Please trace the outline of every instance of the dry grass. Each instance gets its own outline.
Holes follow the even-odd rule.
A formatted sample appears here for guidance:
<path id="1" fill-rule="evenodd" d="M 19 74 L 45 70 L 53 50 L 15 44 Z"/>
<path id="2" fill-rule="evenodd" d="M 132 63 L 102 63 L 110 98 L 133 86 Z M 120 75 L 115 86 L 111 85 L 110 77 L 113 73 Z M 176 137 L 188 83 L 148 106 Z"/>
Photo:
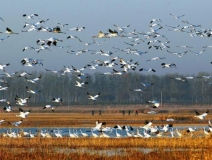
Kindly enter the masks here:
<path id="1" fill-rule="evenodd" d="M 116 160 L 164 160 L 168 159 L 173 160 L 191 160 L 195 159 L 210 160 L 212 159 L 212 137 L 201 137 L 191 138 L 188 134 L 184 133 L 186 136 L 182 138 L 152 138 L 148 139 L 138 138 L 122 138 L 118 139 L 114 138 L 64 138 L 59 139 L 57 138 L 41 138 L 37 137 L 32 139 L 28 138 L 6 138 L 0 137 L 0 147 L 1 159 L 6 159 L 10 160 L 19 159 L 24 159 L 29 160 L 34 159 L 39 160 L 43 159 L 78 160 L 83 160 L 87 159 L 92 160 L 107 160 L 111 159 Z M 142 126 L 146 120 L 153 120 L 154 125 L 171 123 L 165 121 L 168 118 L 174 118 L 176 122 L 170 122 L 176 125 L 190 125 L 192 124 L 205 125 L 209 124 L 207 120 L 200 121 L 194 117 L 194 109 L 184 108 L 179 109 L 179 108 L 172 109 L 168 108 L 162 108 L 166 112 L 153 115 L 145 114 L 146 107 L 140 108 L 137 106 L 132 106 L 130 110 L 139 109 L 139 115 L 135 117 L 134 113 L 128 114 L 129 106 L 124 106 L 112 108 L 103 107 L 102 112 L 102 116 L 98 115 L 98 111 L 101 107 L 90 107 L 86 108 L 84 107 L 73 110 L 65 110 L 68 108 L 62 107 L 55 110 L 55 114 L 50 111 L 44 111 L 41 109 L 31 108 L 32 112 L 27 119 L 24 120 L 20 127 L 67 127 L 94 127 L 96 120 L 105 121 L 109 127 L 117 124 L 122 125 Z M 8 122 L 20 120 L 20 118 L 14 116 L 18 111 L 17 107 L 13 113 L 0 113 L 0 119 L 5 118 Z M 12 127 L 8 123 L 2 123 L 1 127 L 3 128 Z M 96 114 L 92 117 L 91 113 L 92 108 L 96 110 Z M 212 119 L 212 115 L 208 114 L 207 119 Z M 122 109 L 126 110 L 125 115 L 122 115 Z M 156 109 L 156 111 L 161 111 L 161 109 Z M 22 109 L 30 109 L 26 107 Z M 206 111 L 204 108 L 202 112 Z"/>
<path id="2" fill-rule="evenodd" d="M 159 114 L 151 115 L 145 112 L 151 109 L 144 106 L 140 106 L 134 105 L 136 106 L 123 106 L 119 107 L 115 106 L 112 107 L 104 106 L 102 108 L 99 106 L 94 107 L 90 106 L 82 107 L 71 107 L 67 110 L 68 107 L 64 107 L 60 106 L 55 109 L 55 113 L 52 113 L 51 110 L 43 110 L 42 107 L 21 107 L 25 110 L 31 109 L 32 112 L 30 113 L 28 118 L 23 121 L 20 127 L 68 127 L 66 126 L 73 127 L 90 127 L 94 126 L 96 120 L 105 121 L 108 125 L 125 124 L 137 126 L 143 125 L 145 120 L 154 120 L 154 124 L 162 124 L 167 123 L 166 120 L 168 118 L 172 118 L 176 120 L 174 123 L 175 125 L 188 124 L 204 124 L 204 125 L 208 123 L 208 121 L 204 120 L 201 121 L 194 117 L 194 110 L 198 110 L 201 114 L 206 110 L 208 106 L 204 106 L 203 109 L 197 109 L 198 106 L 188 108 L 172 107 L 174 108 L 166 107 L 154 109 Z M 1 112 L 0 115 L 1 119 L 5 118 L 7 122 L 8 121 L 17 121 L 21 119 L 13 115 L 18 114 L 18 107 L 14 107 L 14 113 L 7 113 Z M 1 127 L 11 127 L 7 123 L 3 123 Z M 134 114 L 135 109 L 139 110 L 138 116 L 135 116 Z M 100 108 L 103 111 L 101 116 L 97 115 Z M 95 114 L 93 117 L 91 114 L 91 110 L 95 110 Z M 212 119 L 212 115 L 208 114 L 207 119 Z M 128 116 L 129 107 L 132 113 Z M 125 110 L 125 115 L 126 116 L 122 115 L 122 110 Z"/>
<path id="3" fill-rule="evenodd" d="M 36 138 L 32 139 L 22 138 L 13 139 L 7 138 L 0 138 L 1 143 L 0 152 L 2 156 L 2 159 L 62 159 L 101 159 L 112 159 L 116 160 L 123 159 L 129 160 L 131 159 L 135 160 L 142 159 L 153 160 L 170 159 L 174 160 L 176 159 L 180 160 L 189 159 L 197 159 L 210 160 L 212 157 L 211 153 L 212 147 L 212 141 L 211 137 L 209 138 L 184 138 L 180 139 L 176 138 L 154 138 L 150 139 L 132 138 L 114 139 L 116 138 L 78 138 L 74 139 L 68 138 L 59 139 L 53 138 L 49 139 L 41 138 Z M 151 149 L 146 153 L 141 149 Z"/>

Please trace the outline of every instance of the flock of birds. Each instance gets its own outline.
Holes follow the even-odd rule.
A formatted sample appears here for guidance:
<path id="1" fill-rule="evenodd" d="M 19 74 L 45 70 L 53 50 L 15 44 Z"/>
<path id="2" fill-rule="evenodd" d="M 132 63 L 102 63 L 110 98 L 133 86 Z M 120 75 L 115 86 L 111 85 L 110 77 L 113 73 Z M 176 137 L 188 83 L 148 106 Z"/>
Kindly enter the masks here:
<path id="1" fill-rule="evenodd" d="M 161 19 L 151 19 L 148 25 L 150 31 L 146 32 L 133 30 L 134 31 L 129 32 L 131 25 L 121 27 L 115 24 L 110 28 L 109 28 L 107 32 L 99 31 L 97 35 L 91 36 L 92 40 L 90 42 L 86 42 L 79 36 L 74 35 L 69 33 L 82 33 L 86 31 L 86 27 L 72 27 L 68 29 L 69 23 L 64 24 L 58 23 L 52 28 L 45 25 L 51 20 L 47 19 L 40 19 L 39 14 L 22 15 L 26 21 L 21 32 L 14 31 L 8 26 L 5 31 L 0 31 L 1 35 L 6 34 L 10 35 L 0 38 L 1 42 L 7 41 L 12 36 L 18 36 L 21 34 L 29 34 L 30 32 L 51 33 L 55 35 L 61 34 L 66 36 L 62 39 L 55 37 L 37 39 L 32 45 L 23 47 L 22 52 L 33 51 L 38 55 L 42 53 L 45 54 L 45 51 L 50 52 L 56 48 L 63 50 L 71 47 L 72 46 L 59 45 L 72 39 L 84 47 L 84 49 L 76 50 L 69 50 L 65 52 L 72 55 L 79 56 L 83 54 L 88 54 L 95 55 L 102 58 L 95 59 L 89 63 L 82 66 L 82 68 L 78 68 L 72 65 L 71 66 L 63 66 L 63 68 L 59 70 L 45 69 L 45 71 L 61 75 L 65 75 L 69 74 L 76 77 L 76 87 L 85 88 L 89 83 L 85 80 L 91 76 L 85 73 L 85 70 L 96 70 L 101 71 L 101 68 L 111 69 L 109 72 L 101 72 L 100 75 L 124 75 L 131 71 L 148 72 L 156 73 L 156 69 L 153 68 L 141 67 L 138 61 L 134 62 L 133 59 L 128 60 L 122 57 L 116 55 L 116 53 L 124 53 L 127 55 L 133 55 L 141 57 L 142 55 L 149 54 L 150 50 L 154 50 L 163 51 L 176 56 L 182 57 L 189 53 L 199 56 L 205 52 L 208 48 L 212 48 L 212 46 L 203 46 L 201 51 L 194 51 L 192 46 L 182 45 L 175 46 L 184 50 L 181 52 L 172 51 L 171 41 L 164 35 L 159 32 L 165 28 L 172 32 L 180 32 L 184 34 L 188 34 L 191 37 L 212 37 L 212 29 L 203 29 L 201 25 L 197 24 L 191 24 L 188 20 L 184 20 L 185 15 L 176 16 L 170 13 L 170 16 L 181 24 L 176 26 L 164 25 Z M 0 70 L 3 72 L 2 75 L 8 78 L 22 78 L 26 79 L 26 91 L 30 95 L 27 97 L 21 97 L 17 95 L 14 97 L 16 105 L 22 106 L 19 108 L 20 114 L 14 116 L 22 118 L 21 120 L 14 122 L 8 122 L 8 123 L 17 127 L 23 122 L 23 119 L 27 118 L 31 111 L 24 111 L 23 106 L 26 106 L 32 96 L 39 96 L 43 90 L 38 90 L 28 87 L 28 84 L 36 84 L 42 78 L 42 74 L 39 77 L 31 78 L 32 74 L 24 71 L 20 72 L 8 73 L 7 68 L 11 63 L 7 63 L 5 64 L 0 64 Z M 121 38 L 125 40 L 123 44 L 128 47 L 124 48 L 113 47 L 113 50 L 107 51 L 101 49 L 99 50 L 93 50 L 88 48 L 91 46 L 95 47 L 95 45 L 100 47 L 111 38 Z M 28 67 L 44 66 L 44 60 L 41 59 L 25 57 L 20 62 L 23 66 Z M 142 87 L 140 88 L 129 88 L 129 91 L 136 92 L 144 92 L 146 88 L 155 84 L 155 82 L 143 82 L 138 79 Z M 145 138 L 150 133 L 152 133 L 153 128 L 158 131 L 163 130 L 159 127 L 156 127 L 151 128 L 152 123 L 145 124 L 143 135 Z M 161 62 L 161 69 L 170 68 L 176 70 L 177 68 L 177 64 L 170 62 Z M 98 100 L 102 93 L 100 91 L 96 93 L 92 94 L 88 91 L 86 91 L 89 100 L 96 101 Z M 12 110 L 11 102 L 1 98 L 0 102 L 4 102 L 8 105 L 2 109 L 6 112 L 10 113 Z M 146 100 L 146 103 L 153 108 L 158 108 L 161 104 L 156 100 Z M 171 77 L 169 78 L 184 82 L 197 78 L 198 77 Z M 0 91 L 7 90 L 10 85 L 5 80 L 1 79 L 0 83 L 5 85 L 0 86 Z M 62 105 L 63 99 L 62 97 L 52 97 L 52 102 Z M 166 60 L 166 57 L 154 57 L 146 60 L 147 62 L 154 61 L 159 61 Z M 196 117 L 203 119 L 210 112 L 208 111 L 203 114 L 196 113 Z M 145 45 L 149 51 L 143 51 L 136 49 L 136 47 L 141 45 Z M 42 109 L 51 109 L 54 113 L 54 106 L 50 104 L 46 104 Z M 117 130 L 124 130 L 123 127 L 118 126 L 115 130 L 118 138 L 119 137 Z M 60 135 L 62 131 L 58 130 L 54 130 L 55 136 Z M 173 136 L 174 131 L 172 127 L 169 125 L 165 127 L 172 128 L 170 131 Z M 0 17 L 0 23 L 6 23 L 5 19 Z M 201 78 L 209 79 L 212 76 L 202 76 Z M 5 119 L 1 119 L 0 124 L 6 121 Z M 133 134 L 133 136 L 139 135 L 139 130 L 137 130 L 137 134 Z M 101 128 L 105 124 L 100 124 Z M 99 124 L 98 125 L 94 128 L 98 128 Z M 92 135 L 94 130 L 92 129 Z"/>
<path id="2" fill-rule="evenodd" d="M 58 129 L 45 128 L 39 129 L 33 128 L 23 129 L 25 128 L 9 129 L 1 129 L 2 136 L 12 138 L 19 138 L 23 137 L 30 138 L 40 137 L 45 138 L 61 138 L 65 137 L 74 138 L 127 138 L 131 137 L 148 138 L 164 137 L 171 138 L 176 138 L 189 137 L 189 136 L 193 137 L 197 137 L 210 136 L 212 131 L 212 126 L 210 120 L 208 122 L 208 127 L 198 127 L 200 128 L 192 127 L 186 127 L 188 128 L 180 127 L 174 127 L 173 124 L 166 124 L 159 126 L 157 125 L 153 126 L 153 120 L 149 121 L 145 121 L 144 125 L 138 127 L 134 127 L 125 125 L 121 126 L 120 125 L 116 125 L 112 127 L 107 127 L 105 122 L 101 122 L 98 120 L 95 127 L 89 128 L 56 128 Z M 18 127 L 22 121 L 17 122 L 9 123 Z M 207 114 L 207 112 L 197 116 L 196 117 L 200 118 L 200 116 L 205 117 Z M 21 114 L 28 114 L 20 110 L 20 115 L 15 116 L 21 116 Z M 1 119 L 0 124 L 5 121 Z"/>

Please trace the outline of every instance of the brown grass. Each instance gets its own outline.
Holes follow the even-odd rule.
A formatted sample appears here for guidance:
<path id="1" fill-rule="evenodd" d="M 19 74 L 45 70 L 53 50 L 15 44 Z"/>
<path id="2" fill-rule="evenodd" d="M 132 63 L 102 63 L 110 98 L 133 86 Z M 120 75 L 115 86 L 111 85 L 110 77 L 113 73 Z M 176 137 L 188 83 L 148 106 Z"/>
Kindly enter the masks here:
<path id="1" fill-rule="evenodd" d="M 49 139 L 43 138 L 32 138 L 34 139 L 22 138 L 13 139 L 7 138 L 0 138 L 1 144 L 0 148 L 1 158 L 4 159 L 37 159 L 35 160 L 44 159 L 96 159 L 112 159 L 117 160 L 122 159 L 131 160 L 129 159 L 135 160 L 142 159 L 153 160 L 170 159 L 174 160 L 176 159 L 180 160 L 185 159 L 197 159 L 210 160 L 212 157 L 211 153 L 212 149 L 212 141 L 211 137 L 207 138 L 184 138 L 180 139 L 176 138 L 153 138 L 149 139 L 135 138 L 125 138 L 121 139 L 109 138 L 75 138 L 77 139 L 65 138 L 59 139 L 53 138 Z M 145 153 L 143 149 L 152 149 Z"/>
<path id="2" fill-rule="evenodd" d="M 19 159 L 24 159 L 29 160 L 34 159 L 39 160 L 43 159 L 78 160 L 83 160 L 87 159 L 92 160 L 107 160 L 111 159 L 116 160 L 173 160 L 191 160 L 195 159 L 210 160 L 212 159 L 212 137 L 200 137 L 192 138 L 184 132 L 185 136 L 182 138 L 152 138 L 148 139 L 138 138 L 122 138 L 118 139 L 114 138 L 64 138 L 41 138 L 37 137 L 32 139 L 28 138 L 6 138 L 0 137 L 0 151 L 1 159 L 6 159 L 10 160 Z M 39 127 L 91 127 L 95 126 L 96 120 L 105 121 L 109 127 L 117 124 L 122 125 L 126 125 L 139 126 L 144 125 L 145 120 L 153 120 L 153 125 L 172 123 L 175 125 L 189 125 L 193 124 L 204 125 L 208 125 L 208 119 L 212 119 L 210 113 L 207 117 L 207 120 L 200 121 L 194 117 L 194 108 L 177 108 L 171 109 L 167 107 L 163 107 L 164 112 L 154 115 L 145 114 L 148 108 L 142 107 L 134 106 L 129 108 L 132 110 L 139 109 L 139 115 L 135 116 L 133 111 L 130 116 L 128 114 L 129 106 L 113 107 L 99 107 L 81 107 L 69 110 L 65 107 L 57 108 L 54 113 L 48 110 L 44 111 L 40 108 L 30 108 L 32 111 L 27 119 L 24 120 L 20 127 Z M 9 122 L 20 120 L 21 119 L 13 115 L 18 113 L 18 108 L 15 108 L 14 113 L 0 113 L 1 119 L 5 118 Z M 8 128 L 13 127 L 7 123 L 2 123 L 1 128 Z M 176 122 L 166 122 L 166 118 L 174 118 Z M 102 116 L 98 115 L 98 110 L 102 108 Z M 92 108 L 96 111 L 94 116 L 91 115 Z M 126 110 L 125 115 L 122 115 L 122 110 Z M 29 109 L 29 107 L 21 107 L 25 110 Z M 162 109 L 155 109 L 159 112 Z M 199 112 L 204 112 L 206 108 Z"/>
<path id="3" fill-rule="evenodd" d="M 28 118 L 24 119 L 20 127 L 93 127 L 95 124 L 96 120 L 105 121 L 109 127 L 117 124 L 121 125 L 125 125 L 140 126 L 144 124 L 145 120 L 153 120 L 154 124 L 162 124 L 173 123 L 174 125 L 197 124 L 204 124 L 204 125 L 208 124 L 208 119 L 212 119 L 212 115 L 208 115 L 206 120 L 200 120 L 196 118 L 195 118 L 193 113 L 175 113 L 177 114 L 169 113 L 164 113 L 153 115 L 152 115 L 141 113 L 137 116 L 136 117 L 133 113 L 129 116 L 128 114 L 123 115 L 120 113 L 116 113 L 112 114 L 108 113 L 103 113 L 101 116 L 97 115 L 92 116 L 91 113 L 37 113 L 33 113 L 33 112 L 29 114 Z M 0 113 L 1 120 L 5 118 L 6 122 L 11 122 L 20 120 L 22 118 L 14 116 L 14 114 L 19 114 L 17 113 Z M 13 127 L 7 123 L 2 123 L 1 127 Z M 175 119 L 175 122 L 167 122 L 166 120 L 167 118 L 171 118 Z"/>

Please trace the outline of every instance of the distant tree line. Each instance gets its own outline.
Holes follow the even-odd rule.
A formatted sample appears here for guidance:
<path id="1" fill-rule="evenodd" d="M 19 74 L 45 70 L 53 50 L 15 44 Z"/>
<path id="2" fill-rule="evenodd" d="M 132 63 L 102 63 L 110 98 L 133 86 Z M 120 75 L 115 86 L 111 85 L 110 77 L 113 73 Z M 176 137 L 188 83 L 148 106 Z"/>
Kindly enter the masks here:
<path id="1" fill-rule="evenodd" d="M 158 76 L 153 74 L 149 75 L 134 72 L 130 72 L 122 75 L 102 75 L 97 72 L 93 74 L 91 74 L 89 78 L 78 79 L 76 75 L 71 74 L 61 75 L 49 72 L 37 71 L 33 71 L 32 76 L 28 76 L 28 79 L 32 79 L 42 74 L 42 77 L 36 84 L 28 83 L 24 77 L 19 77 L 15 76 L 11 78 L 3 76 L 0 78 L 8 82 L 9 89 L 0 91 L 0 98 L 4 98 L 11 102 L 15 103 L 15 96 L 17 95 L 22 98 L 30 96 L 29 105 L 38 105 L 52 102 L 52 97 L 62 97 L 64 105 L 79 104 L 145 104 L 147 100 L 156 100 L 161 101 L 162 98 L 163 103 L 192 104 L 208 104 L 212 103 L 212 85 L 210 85 L 209 79 L 202 77 L 210 74 L 206 73 L 199 73 L 194 79 L 186 80 L 185 82 L 169 78 L 172 77 L 184 77 L 190 75 L 169 74 Z M 96 101 L 89 100 L 88 98 L 87 91 L 94 96 L 100 92 L 101 94 Z M 25 86 L 35 90 L 41 90 L 40 94 L 36 95 L 28 93 Z M 80 82 L 89 82 L 85 86 L 85 88 L 80 88 L 75 86 L 76 80 Z M 153 85 L 145 87 L 140 83 L 154 83 Z M 129 89 L 138 89 L 139 87 L 143 92 L 130 91 Z M 6 84 L 1 84 L 1 86 L 6 86 Z"/>

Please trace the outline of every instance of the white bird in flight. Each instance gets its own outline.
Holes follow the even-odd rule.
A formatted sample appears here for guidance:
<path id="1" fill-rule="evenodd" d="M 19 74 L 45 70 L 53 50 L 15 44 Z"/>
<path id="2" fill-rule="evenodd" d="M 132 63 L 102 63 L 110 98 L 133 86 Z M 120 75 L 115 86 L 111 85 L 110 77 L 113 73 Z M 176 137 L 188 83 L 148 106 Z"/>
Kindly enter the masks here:
<path id="1" fill-rule="evenodd" d="M 152 61 L 156 60 L 167 59 L 164 57 L 155 57 L 153 58 L 152 58 L 148 60 L 145 61 Z"/>
<path id="2" fill-rule="evenodd" d="M 27 92 L 30 93 L 39 95 L 41 91 L 39 90 L 33 90 L 29 88 L 26 86 Z"/>
<path id="3" fill-rule="evenodd" d="M 0 33 L 13 34 L 20 34 L 18 33 L 13 32 L 10 28 L 7 27 L 5 32 L 0 32 Z"/>
<path id="4" fill-rule="evenodd" d="M 46 105 L 42 108 L 44 109 L 51 108 L 53 113 L 54 111 L 54 107 L 51 105 Z"/>
<path id="5" fill-rule="evenodd" d="M 8 106 L 6 106 L 2 109 L 6 112 L 11 112 L 12 110 L 12 108 L 10 102 L 7 102 Z"/>
<path id="6" fill-rule="evenodd" d="M 32 15 L 23 14 L 23 18 L 24 17 L 27 19 L 34 19 L 35 15 L 37 18 L 38 14 L 30 14 Z"/>
<path id="7" fill-rule="evenodd" d="M 1 70 L 5 71 L 5 67 L 9 66 L 11 64 L 9 63 L 5 64 L 4 65 L 0 64 L 0 70 Z"/>
<path id="8" fill-rule="evenodd" d="M 23 109 L 21 108 L 19 108 L 20 113 L 18 114 L 20 115 L 16 115 L 16 117 L 27 118 L 27 117 L 31 111 L 30 110 L 28 111 L 23 111 Z"/>
<path id="9" fill-rule="evenodd" d="M 19 127 L 19 126 L 22 122 L 24 120 L 19 120 L 21 121 L 13 122 L 8 122 L 8 123 L 17 127 Z"/>
<path id="10" fill-rule="evenodd" d="M 85 88 L 84 85 L 89 83 L 87 82 L 81 82 L 81 83 L 78 81 L 75 82 L 78 83 L 74 86 Z"/>
<path id="11" fill-rule="evenodd" d="M 176 16 L 171 13 L 169 14 L 176 19 L 179 19 L 185 16 L 184 14 L 179 16 Z"/>
<path id="12" fill-rule="evenodd" d="M 8 38 L 11 36 L 6 36 L 8 37 L 1 38 L 0 41 L 3 42 Z"/>
<path id="13" fill-rule="evenodd" d="M 146 101 L 146 103 L 151 104 L 151 107 L 156 108 L 158 108 L 160 104 L 158 101 L 154 100 L 152 101 Z"/>
<path id="14" fill-rule="evenodd" d="M 81 32 L 82 31 L 86 28 L 84 27 L 75 27 L 68 30 L 71 30 Z"/>
<path id="15" fill-rule="evenodd" d="M 32 79 L 28 79 L 26 76 L 25 79 L 29 82 L 34 83 L 34 84 L 41 79 L 42 76 L 40 75 L 39 77 Z"/>
<path id="16" fill-rule="evenodd" d="M 209 111 L 208 109 L 205 113 L 201 114 L 197 111 L 195 111 L 196 115 L 197 116 L 193 116 L 199 118 L 201 120 L 206 119 L 204 118 L 208 115 Z"/>
<path id="17" fill-rule="evenodd" d="M 58 97 L 59 98 L 52 98 L 52 100 L 53 102 L 60 103 L 60 105 L 62 105 L 61 101 L 62 103 L 62 98 Z"/>
<path id="18" fill-rule="evenodd" d="M 88 91 L 87 94 L 89 97 L 88 99 L 95 100 L 93 101 L 97 100 L 97 99 L 101 93 L 99 92 L 97 95 L 93 96 L 91 94 L 90 95 Z"/>

